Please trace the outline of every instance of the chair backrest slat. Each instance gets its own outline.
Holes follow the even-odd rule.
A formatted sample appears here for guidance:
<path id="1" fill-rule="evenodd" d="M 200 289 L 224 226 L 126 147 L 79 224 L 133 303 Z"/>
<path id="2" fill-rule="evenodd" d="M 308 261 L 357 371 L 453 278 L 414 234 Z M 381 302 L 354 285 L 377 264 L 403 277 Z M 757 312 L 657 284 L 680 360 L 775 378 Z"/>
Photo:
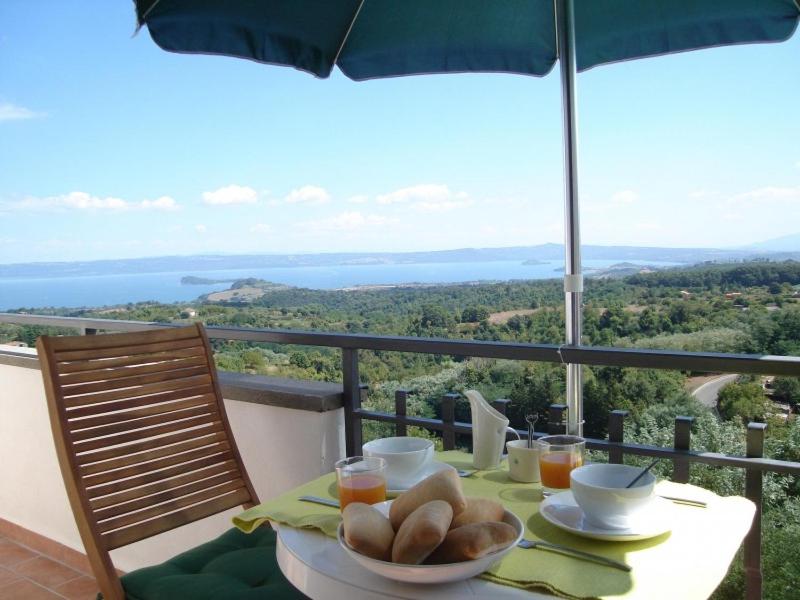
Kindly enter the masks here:
<path id="1" fill-rule="evenodd" d="M 185 388 L 133 398 L 123 399 L 117 399 L 106 402 L 99 406 L 91 405 L 74 408 L 69 411 L 70 420 L 97 415 L 107 415 L 111 413 L 120 414 L 116 411 L 121 411 L 140 407 L 153 406 L 162 406 L 162 402 L 192 398 L 202 395 L 214 395 L 215 391 L 213 384 L 205 384 L 197 386 L 189 386 Z M 78 426 L 83 422 L 72 420 L 71 427 Z"/>
<path id="2" fill-rule="evenodd" d="M 128 431 L 140 429 L 154 425 L 159 425 L 168 422 L 178 422 L 193 417 L 197 417 L 205 415 L 214 415 L 216 411 L 215 405 L 206 403 L 176 410 L 158 412 L 145 417 L 126 418 L 103 425 L 88 427 L 84 427 L 85 423 L 81 423 L 82 429 L 73 430 L 72 435 L 73 440 L 77 441 L 123 433 Z"/>
<path id="3" fill-rule="evenodd" d="M 112 549 L 122 547 L 138 540 L 171 530 L 184 524 L 182 518 L 173 517 L 173 515 L 180 514 L 195 521 L 241 505 L 246 504 L 246 494 L 242 489 L 238 491 L 183 510 L 178 513 L 163 516 L 159 519 L 137 524 L 123 529 L 115 530 L 103 536 L 107 548 Z"/>
<path id="4" fill-rule="evenodd" d="M 172 464 L 191 461 L 192 457 L 207 456 L 230 449 L 224 433 L 216 432 L 206 436 L 198 437 L 193 434 L 182 433 L 175 436 L 185 440 L 167 447 L 157 447 L 130 454 L 125 449 L 99 452 L 102 456 L 102 460 L 87 459 L 85 464 L 79 466 L 79 474 L 86 479 L 86 486 L 91 487 L 99 484 L 97 478 L 90 480 L 88 476 L 109 473 L 112 479 L 119 479 L 125 476 L 115 471 L 125 468 L 152 462 L 154 464 L 148 464 L 149 470 L 155 470 L 160 467 L 154 461 L 167 456 L 173 460 Z M 191 455 L 188 451 L 201 448 L 204 453 Z M 140 445 L 154 446 L 144 442 Z"/>
<path id="5" fill-rule="evenodd" d="M 105 390 L 97 390 L 93 393 L 79 395 L 63 393 L 63 401 L 65 408 L 81 408 L 96 404 L 123 399 L 139 399 L 147 397 L 163 392 L 176 392 L 189 387 L 213 384 L 210 376 L 205 374 L 181 378 L 176 380 L 147 383 L 135 386 L 127 387 L 123 385 L 115 388 L 110 381 Z M 145 400 L 141 402 L 151 403 Z"/>
<path id="6" fill-rule="evenodd" d="M 235 468 L 235 461 L 229 460 L 224 462 L 215 464 L 209 467 L 198 469 L 186 474 L 159 480 L 152 483 L 120 489 L 116 488 L 89 500 L 93 510 L 98 510 L 165 491 L 181 486 L 230 472 Z"/>
<path id="7" fill-rule="evenodd" d="M 102 367 L 97 369 L 66 373 L 59 378 L 62 385 L 71 385 L 81 383 L 100 382 L 127 377 L 174 371 L 195 367 L 205 368 L 205 359 L 201 356 L 167 360 L 142 364 L 137 363 L 124 367 Z"/>
<path id="8" fill-rule="evenodd" d="M 73 511 L 98 582 L 106 598 L 122 600 L 123 592 L 107 552 L 236 506 L 250 506 L 258 500 L 244 469 L 227 421 L 208 339 L 201 325 L 183 327 L 124 334 L 41 338 L 37 341 L 58 455 Z"/>
<path id="9" fill-rule="evenodd" d="M 79 432 L 83 430 L 110 424 L 123 423 L 148 417 L 156 414 L 175 412 L 216 403 L 216 400 L 212 393 L 171 402 L 165 402 L 157 404 L 152 404 L 143 408 L 136 408 L 122 412 L 113 412 L 72 420 L 70 424 L 73 432 Z"/>
<path id="10" fill-rule="evenodd" d="M 122 481 L 113 480 L 109 482 L 92 488 L 88 491 L 88 496 L 92 500 L 122 492 L 130 491 L 149 484 L 163 484 L 173 478 L 177 479 L 207 468 L 217 467 L 222 468 L 233 459 L 232 453 L 228 451 L 220 455 L 202 456 L 193 461 L 191 465 L 192 470 L 187 473 L 186 464 L 169 467 L 157 472 L 152 472 L 133 476 Z"/>
<path id="11" fill-rule="evenodd" d="M 101 358 L 70 362 L 62 362 L 60 366 L 60 372 L 66 374 L 107 369 L 119 367 L 136 366 L 153 362 L 166 361 L 170 363 L 185 359 L 205 358 L 205 349 L 198 346 L 157 352 L 144 355 L 133 355 L 114 358 Z"/>
<path id="12" fill-rule="evenodd" d="M 54 351 L 54 357 L 59 363 L 90 360 L 94 361 L 102 359 L 141 356 L 145 359 L 151 355 L 170 352 L 177 350 L 192 348 L 199 353 L 203 347 L 194 339 L 183 339 L 169 342 L 163 341 L 155 343 L 134 345 L 125 347 L 119 346 L 99 347 L 95 349 L 88 349 L 72 350 L 65 349 L 61 351 Z M 94 336 L 88 336 L 84 339 L 94 339 Z M 130 334 L 110 334 L 114 335 L 132 335 Z M 95 336 L 99 338 L 112 336 Z"/>
<path id="13" fill-rule="evenodd" d="M 100 519 L 98 513 L 104 514 L 100 511 L 95 511 L 94 515 L 98 520 L 99 531 L 104 534 L 109 532 L 145 522 L 167 514 L 173 513 L 178 509 L 199 504 L 204 502 L 244 488 L 244 482 L 239 478 L 228 481 L 222 485 L 199 490 L 144 509 L 136 510 L 130 510 L 124 513 L 118 513 L 114 516 Z M 104 515 L 108 515 L 108 509 Z"/>

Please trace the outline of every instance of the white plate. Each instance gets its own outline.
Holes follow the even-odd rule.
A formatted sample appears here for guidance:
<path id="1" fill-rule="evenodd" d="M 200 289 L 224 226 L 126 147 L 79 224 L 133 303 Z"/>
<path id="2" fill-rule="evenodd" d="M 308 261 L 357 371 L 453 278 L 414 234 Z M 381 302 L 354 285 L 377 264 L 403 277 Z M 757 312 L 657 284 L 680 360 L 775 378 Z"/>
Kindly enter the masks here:
<path id="1" fill-rule="evenodd" d="M 436 460 L 430 462 L 412 477 L 407 479 L 400 479 L 392 478 L 387 481 L 387 494 L 394 495 L 398 495 L 406 491 L 421 481 L 429 476 L 444 470 L 451 469 L 456 470 L 452 466 Z"/>
<path id="2" fill-rule="evenodd" d="M 652 503 L 641 511 L 631 523 L 630 527 L 625 529 L 608 529 L 595 526 L 586 522 L 583 512 L 576 502 L 571 491 L 564 491 L 548 497 L 540 504 L 539 512 L 546 520 L 557 527 L 583 537 L 607 541 L 630 541 L 648 539 L 665 533 L 671 530 L 673 513 L 672 502 L 657 496 L 653 498 Z"/>
<path id="3" fill-rule="evenodd" d="M 518 517 L 509 511 L 505 509 L 503 521 L 511 525 L 518 533 L 517 538 L 505 548 L 478 559 L 457 563 L 438 565 L 410 565 L 393 563 L 370 558 L 359 553 L 348 546 L 344 539 L 343 522 L 338 526 L 337 536 L 340 546 L 350 556 L 362 566 L 373 573 L 393 580 L 410 583 L 429 584 L 452 582 L 468 579 L 480 574 L 487 570 L 515 547 L 523 537 L 524 531 L 524 525 Z M 392 500 L 372 505 L 388 517 Z"/>

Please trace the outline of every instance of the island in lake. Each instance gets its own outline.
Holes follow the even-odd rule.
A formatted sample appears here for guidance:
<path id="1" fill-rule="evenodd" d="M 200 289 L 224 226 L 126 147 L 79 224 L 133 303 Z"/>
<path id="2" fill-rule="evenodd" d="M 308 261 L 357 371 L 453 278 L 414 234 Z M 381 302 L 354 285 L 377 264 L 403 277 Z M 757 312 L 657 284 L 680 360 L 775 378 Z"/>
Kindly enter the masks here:
<path id="1" fill-rule="evenodd" d="M 215 279 L 193 276 L 185 276 L 180 279 L 182 285 L 204 285 L 224 283 L 232 283 L 236 281 L 236 279 Z"/>

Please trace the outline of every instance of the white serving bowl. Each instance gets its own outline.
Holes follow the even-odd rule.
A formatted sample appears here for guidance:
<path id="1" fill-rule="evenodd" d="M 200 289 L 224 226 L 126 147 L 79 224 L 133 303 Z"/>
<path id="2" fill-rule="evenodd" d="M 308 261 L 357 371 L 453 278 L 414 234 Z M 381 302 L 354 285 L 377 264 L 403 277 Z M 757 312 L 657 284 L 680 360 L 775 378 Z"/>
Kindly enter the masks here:
<path id="1" fill-rule="evenodd" d="M 642 471 L 641 467 L 613 464 L 590 464 L 572 470 L 570 477 L 571 482 L 570 487 L 576 502 L 583 512 L 588 523 L 597 527 L 609 529 L 626 529 L 641 510 L 647 507 L 654 498 L 655 477 L 649 472 L 639 479 L 632 488 L 625 487 Z"/>
<path id="2" fill-rule="evenodd" d="M 386 461 L 386 475 L 388 487 L 392 489 L 403 487 L 401 484 L 411 479 L 427 465 L 434 458 L 434 443 L 430 440 L 413 437 L 401 436 L 376 439 L 363 445 L 363 455 L 370 457 L 380 457 Z"/>
<path id="3" fill-rule="evenodd" d="M 471 578 L 487 570 L 516 546 L 522 538 L 524 533 L 524 527 L 522 521 L 515 515 L 506 509 L 502 520 L 511 525 L 517 533 L 517 538 L 505 548 L 478 559 L 458 563 L 435 565 L 412 565 L 392 563 L 371 558 L 361 554 L 349 547 L 344 538 L 343 524 L 339 525 L 337 535 L 341 548 L 363 567 L 375 574 L 394 580 L 408 583 L 425 584 L 432 584 L 458 581 Z M 387 516 L 392 500 L 372 505 Z"/>

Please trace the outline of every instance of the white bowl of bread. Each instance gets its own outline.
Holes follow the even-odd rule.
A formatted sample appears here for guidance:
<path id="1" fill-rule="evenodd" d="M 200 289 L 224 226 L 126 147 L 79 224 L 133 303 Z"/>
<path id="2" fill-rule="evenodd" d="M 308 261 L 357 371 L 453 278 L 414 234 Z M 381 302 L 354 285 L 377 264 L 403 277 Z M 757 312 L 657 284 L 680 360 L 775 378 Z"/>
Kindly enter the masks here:
<path id="1" fill-rule="evenodd" d="M 373 505 L 350 503 L 343 512 L 343 520 L 338 529 L 338 539 L 341 546 L 354 560 L 373 573 L 398 581 L 414 583 L 442 583 L 468 579 L 485 571 L 514 548 L 523 537 L 524 525 L 517 516 L 506 510 L 497 502 L 489 499 L 465 497 L 461 489 L 461 482 L 455 471 L 448 470 L 431 475 L 394 500 Z"/>

